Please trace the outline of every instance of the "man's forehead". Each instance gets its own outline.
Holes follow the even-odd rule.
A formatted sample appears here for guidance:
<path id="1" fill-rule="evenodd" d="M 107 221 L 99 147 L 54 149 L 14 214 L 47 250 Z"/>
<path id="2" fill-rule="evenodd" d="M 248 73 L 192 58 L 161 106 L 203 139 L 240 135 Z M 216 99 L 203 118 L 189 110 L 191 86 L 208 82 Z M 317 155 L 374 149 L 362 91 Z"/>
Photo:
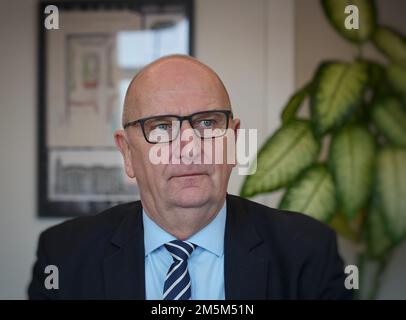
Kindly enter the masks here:
<path id="1" fill-rule="evenodd" d="M 139 76 L 137 76 L 134 82 L 134 88 L 141 87 L 145 89 L 149 87 L 154 89 L 179 90 L 193 89 L 195 87 L 205 89 L 211 87 L 220 85 L 220 81 L 217 76 L 213 71 L 203 64 L 194 60 L 187 58 L 169 58 L 152 64 L 140 72 Z"/>
<path id="2" fill-rule="evenodd" d="M 166 56 L 158 59 L 149 64 L 143 68 L 140 74 L 148 74 L 149 72 L 153 72 L 159 70 L 170 70 L 172 67 L 177 68 L 185 67 L 184 68 L 204 69 L 210 73 L 215 73 L 212 69 L 203 63 L 196 59 L 192 57 L 184 55 L 169 55 L 171 56 Z"/>
<path id="3" fill-rule="evenodd" d="M 200 107 L 210 107 L 212 106 L 225 107 L 229 106 L 229 98 L 224 86 L 216 73 L 207 66 L 192 58 L 175 56 L 160 59 L 148 66 L 139 73 L 129 87 L 126 98 L 124 118 L 128 118 L 129 114 L 141 116 L 148 115 L 152 110 L 141 110 L 148 107 L 148 109 L 154 106 L 159 108 L 166 107 L 169 111 L 172 107 L 189 106 L 194 105 Z"/>
<path id="4" fill-rule="evenodd" d="M 197 90 L 187 89 L 181 90 L 168 90 L 150 91 L 135 101 L 136 108 L 133 109 L 133 114 L 140 118 L 148 116 L 164 114 L 168 114 L 187 115 L 195 112 L 213 109 L 223 109 L 229 106 L 222 97 L 218 95 L 198 89 Z"/>

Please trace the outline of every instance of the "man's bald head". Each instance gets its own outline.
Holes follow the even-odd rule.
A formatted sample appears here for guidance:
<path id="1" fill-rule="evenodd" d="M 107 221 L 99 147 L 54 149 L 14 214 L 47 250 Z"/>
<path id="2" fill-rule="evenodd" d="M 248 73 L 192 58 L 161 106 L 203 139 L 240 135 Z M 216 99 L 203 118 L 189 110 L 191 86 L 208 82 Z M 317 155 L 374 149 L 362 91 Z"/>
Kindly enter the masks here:
<path id="1" fill-rule="evenodd" d="M 127 90 L 124 104 L 124 108 L 122 120 L 123 126 L 130 121 L 149 115 L 154 115 L 159 107 L 165 108 L 175 104 L 186 104 L 184 105 L 178 105 L 179 108 L 188 107 L 193 103 L 204 104 L 196 107 L 214 106 L 223 108 L 231 108 L 229 97 L 226 89 L 223 83 L 219 77 L 211 68 L 194 58 L 184 55 L 169 55 L 156 60 L 143 68 L 132 80 Z M 148 109 L 153 107 L 154 104 L 154 109 L 151 114 Z M 180 97 L 184 93 L 184 98 Z M 165 109 L 162 113 L 167 113 Z"/>

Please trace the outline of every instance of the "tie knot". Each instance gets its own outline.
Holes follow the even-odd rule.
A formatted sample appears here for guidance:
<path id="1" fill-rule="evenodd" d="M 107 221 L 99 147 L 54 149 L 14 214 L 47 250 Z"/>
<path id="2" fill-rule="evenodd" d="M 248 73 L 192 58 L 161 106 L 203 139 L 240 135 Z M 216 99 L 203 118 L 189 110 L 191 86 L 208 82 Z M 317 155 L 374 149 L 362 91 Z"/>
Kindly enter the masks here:
<path id="1" fill-rule="evenodd" d="M 186 241 L 177 240 L 173 240 L 165 244 L 165 247 L 169 252 L 172 256 L 175 261 L 179 260 L 180 261 L 186 261 L 190 256 L 196 246 L 190 242 Z"/>

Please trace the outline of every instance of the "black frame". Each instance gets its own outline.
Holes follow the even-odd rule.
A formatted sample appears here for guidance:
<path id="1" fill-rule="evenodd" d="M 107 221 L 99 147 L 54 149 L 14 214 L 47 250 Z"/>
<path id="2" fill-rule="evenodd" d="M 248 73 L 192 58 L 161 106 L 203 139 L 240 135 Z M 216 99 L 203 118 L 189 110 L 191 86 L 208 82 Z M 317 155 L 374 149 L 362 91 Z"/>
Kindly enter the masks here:
<path id="1" fill-rule="evenodd" d="M 97 213 L 113 205 L 110 201 L 96 202 L 50 201 L 47 199 L 48 191 L 48 150 L 46 140 L 47 135 L 46 126 L 47 78 L 46 31 L 44 27 L 44 11 L 46 6 L 51 5 L 56 5 L 59 10 L 85 10 L 104 9 L 108 10 L 117 9 L 134 10 L 140 12 L 147 12 L 146 10 L 155 10 L 159 13 L 165 11 L 166 6 L 181 6 L 184 10 L 185 14 L 189 21 L 189 55 L 194 56 L 194 0 L 84 0 L 63 0 L 54 2 L 46 1 L 39 2 L 37 15 L 38 23 L 38 47 L 37 56 L 38 60 L 37 83 L 38 96 L 37 131 L 37 145 L 38 149 L 37 158 L 37 214 L 41 217 L 66 217 L 85 216 Z"/>
<path id="2" fill-rule="evenodd" d="M 129 126 L 133 126 L 137 124 L 138 123 L 140 123 L 144 137 L 147 142 L 151 144 L 157 144 L 161 142 L 153 142 L 149 141 L 145 132 L 144 125 L 145 121 L 152 119 L 159 119 L 167 117 L 170 117 L 175 118 L 180 121 L 180 128 L 182 125 L 183 121 L 187 120 L 192 128 L 192 117 L 196 115 L 214 112 L 222 113 L 225 114 L 226 118 L 226 126 L 225 130 L 227 130 L 229 126 L 230 115 L 232 119 L 233 116 L 232 111 L 230 110 L 226 110 L 222 109 L 216 110 L 217 109 L 213 110 L 209 110 L 197 112 L 186 116 L 180 116 L 171 114 L 154 116 L 147 117 L 132 121 L 129 122 L 124 125 L 124 129 L 128 128 Z M 173 139 L 166 142 L 172 142 L 175 138 Z M 204 136 L 199 138 L 204 139 Z M 222 137 L 220 136 L 216 136 L 218 137 Z M 217 138 L 213 137 L 211 138 Z"/>

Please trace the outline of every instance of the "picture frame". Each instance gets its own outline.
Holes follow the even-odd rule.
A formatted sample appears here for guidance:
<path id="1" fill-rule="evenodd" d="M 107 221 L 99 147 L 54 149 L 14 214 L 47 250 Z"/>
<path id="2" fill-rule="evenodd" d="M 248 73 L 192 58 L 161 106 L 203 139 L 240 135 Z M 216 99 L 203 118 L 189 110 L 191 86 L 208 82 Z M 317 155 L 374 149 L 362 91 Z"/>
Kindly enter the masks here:
<path id="1" fill-rule="evenodd" d="M 126 90 L 132 78 L 143 66 L 164 55 L 176 53 L 193 55 L 193 0 L 175 0 L 91 1 L 76 1 L 39 2 L 38 101 L 38 216 L 43 217 L 75 217 L 96 214 L 114 205 L 139 199 L 137 183 L 125 175 L 121 156 L 114 143 L 113 132 L 121 126 L 122 106 Z M 56 6 L 59 20 L 57 29 L 47 29 L 44 23 L 46 8 L 51 5 Z"/>

